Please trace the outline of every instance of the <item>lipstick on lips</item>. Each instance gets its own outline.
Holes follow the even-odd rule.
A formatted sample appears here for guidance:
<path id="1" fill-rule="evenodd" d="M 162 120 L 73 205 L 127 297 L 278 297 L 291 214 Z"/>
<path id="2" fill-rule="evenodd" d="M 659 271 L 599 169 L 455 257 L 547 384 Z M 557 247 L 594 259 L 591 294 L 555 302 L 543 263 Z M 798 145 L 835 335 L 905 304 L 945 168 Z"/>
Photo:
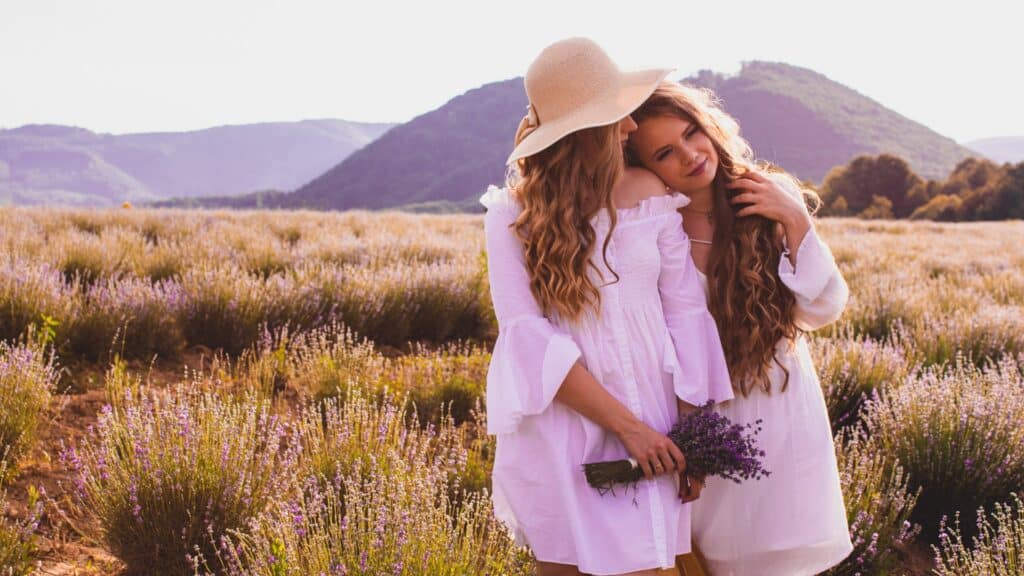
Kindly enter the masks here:
<path id="1" fill-rule="evenodd" d="M 697 176 L 703 173 L 706 167 L 707 161 L 706 157 L 695 169 L 688 174 L 689 177 Z"/>

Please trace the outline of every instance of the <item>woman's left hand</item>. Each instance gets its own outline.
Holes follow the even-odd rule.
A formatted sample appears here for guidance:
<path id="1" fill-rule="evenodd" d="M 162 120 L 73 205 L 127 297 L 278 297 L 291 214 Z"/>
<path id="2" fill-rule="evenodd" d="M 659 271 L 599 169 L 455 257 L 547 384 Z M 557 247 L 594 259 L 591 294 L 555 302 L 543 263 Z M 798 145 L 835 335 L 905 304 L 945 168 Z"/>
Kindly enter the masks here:
<path id="1" fill-rule="evenodd" d="M 739 192 L 729 201 L 733 204 L 749 204 L 736 213 L 738 217 L 760 215 L 780 223 L 783 225 L 789 246 L 794 249 L 798 246 L 811 226 L 811 219 L 804 202 L 786 190 L 775 180 L 758 171 L 750 171 L 734 181 L 725 184 L 726 188 Z"/>
<path id="2" fill-rule="evenodd" d="M 810 219 L 805 204 L 785 189 L 776 181 L 757 171 L 750 171 L 734 181 L 725 184 L 726 188 L 740 192 L 729 201 L 733 204 L 750 204 L 737 212 L 737 216 L 742 217 L 753 215 L 760 215 L 784 224 L 794 219 Z"/>

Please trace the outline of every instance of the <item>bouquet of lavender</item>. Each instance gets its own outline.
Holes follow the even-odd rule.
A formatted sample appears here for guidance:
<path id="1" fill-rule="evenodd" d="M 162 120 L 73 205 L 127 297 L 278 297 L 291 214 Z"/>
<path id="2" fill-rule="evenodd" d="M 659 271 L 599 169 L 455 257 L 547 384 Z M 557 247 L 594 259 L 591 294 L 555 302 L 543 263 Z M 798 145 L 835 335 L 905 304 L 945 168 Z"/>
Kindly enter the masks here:
<path id="1" fill-rule="evenodd" d="M 764 469 L 760 459 L 766 453 L 756 447 L 754 435 L 761 431 L 760 420 L 744 426 L 732 423 L 729 419 L 711 410 L 714 402 L 710 401 L 695 411 L 682 417 L 667 434 L 685 455 L 687 474 L 691 476 L 718 476 L 738 482 L 750 479 L 757 480 L 770 474 Z M 584 464 L 584 471 L 588 483 L 602 492 L 612 490 L 613 485 L 635 483 L 643 478 L 643 471 L 633 459 Z M 744 433 L 752 428 L 752 433 Z"/>

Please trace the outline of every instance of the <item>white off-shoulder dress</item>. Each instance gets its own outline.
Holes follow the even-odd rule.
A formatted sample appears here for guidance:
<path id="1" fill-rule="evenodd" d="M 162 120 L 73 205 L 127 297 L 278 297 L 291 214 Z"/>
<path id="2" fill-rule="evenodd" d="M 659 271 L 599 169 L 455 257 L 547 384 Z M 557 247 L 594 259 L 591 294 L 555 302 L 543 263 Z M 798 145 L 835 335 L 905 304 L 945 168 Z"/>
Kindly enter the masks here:
<path id="1" fill-rule="evenodd" d="M 640 481 L 635 490 L 621 490 L 603 495 L 586 483 L 581 464 L 630 457 L 616 436 L 553 397 L 577 359 L 616 398 L 653 429 L 667 433 L 678 417 L 677 397 L 693 404 L 733 397 L 716 325 L 710 316 L 677 209 L 689 202 L 685 195 L 654 196 L 634 208 L 616 211 L 618 219 L 606 257 L 620 279 L 615 283 L 599 252 L 610 227 L 607 211 L 592 219 L 598 248 L 592 260 L 608 281 L 597 281 L 601 298 L 600 313 L 586 313 L 576 324 L 544 315 L 530 291 L 522 244 L 510 227 L 522 209 L 506 189 L 492 187 L 480 200 L 488 210 L 485 221 L 489 279 L 499 330 L 487 378 L 486 402 L 489 433 L 497 435 L 492 498 L 496 517 L 509 527 L 518 542 L 530 546 L 537 560 L 574 565 L 584 572 L 601 576 L 674 565 L 675 556 L 691 550 L 690 504 L 680 503 L 675 475 L 667 474 Z"/>
<path id="2" fill-rule="evenodd" d="M 719 412 L 739 424 L 763 420 L 757 442 L 766 453 L 763 464 L 772 473 L 768 478 L 739 484 L 717 478 L 709 478 L 700 498 L 693 503 L 693 539 L 705 557 L 710 576 L 797 576 L 817 574 L 841 562 L 852 550 L 826 403 L 805 340 L 801 335 L 792 343 L 780 342 L 776 355 L 789 372 L 788 388 L 783 392 L 784 371 L 774 364 L 770 373 L 771 394 L 758 389 L 716 407 Z M 780 261 L 779 276 L 796 298 L 795 322 L 802 331 L 811 331 L 836 321 L 845 307 L 849 291 L 830 251 L 812 227 L 797 249 L 795 269 L 786 254 Z"/>

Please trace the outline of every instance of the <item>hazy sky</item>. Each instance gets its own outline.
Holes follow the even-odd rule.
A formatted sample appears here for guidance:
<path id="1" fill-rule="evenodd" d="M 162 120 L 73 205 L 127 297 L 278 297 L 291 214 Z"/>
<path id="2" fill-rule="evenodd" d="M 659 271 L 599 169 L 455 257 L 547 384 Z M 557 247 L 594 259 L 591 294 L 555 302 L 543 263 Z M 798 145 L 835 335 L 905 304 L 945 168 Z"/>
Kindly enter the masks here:
<path id="1" fill-rule="evenodd" d="M 564 2 L 556 0 L 506 2 L 425 0 L 420 2 L 268 0 L 0 0 L 0 128 L 32 123 L 72 124 L 103 132 L 183 130 L 226 124 L 318 118 L 401 122 L 435 108 L 456 95 L 483 84 L 522 75 L 533 57 L 550 41 L 581 34 L 598 40 L 622 66 L 675 65 L 679 78 L 702 68 L 731 73 L 745 60 L 779 61 L 814 69 L 959 142 L 987 136 L 1024 135 L 1024 83 L 1018 38 L 1024 10 L 1021 0 L 972 0 L 968 2 L 898 0 L 737 2 L 724 0 L 649 2 Z"/>

